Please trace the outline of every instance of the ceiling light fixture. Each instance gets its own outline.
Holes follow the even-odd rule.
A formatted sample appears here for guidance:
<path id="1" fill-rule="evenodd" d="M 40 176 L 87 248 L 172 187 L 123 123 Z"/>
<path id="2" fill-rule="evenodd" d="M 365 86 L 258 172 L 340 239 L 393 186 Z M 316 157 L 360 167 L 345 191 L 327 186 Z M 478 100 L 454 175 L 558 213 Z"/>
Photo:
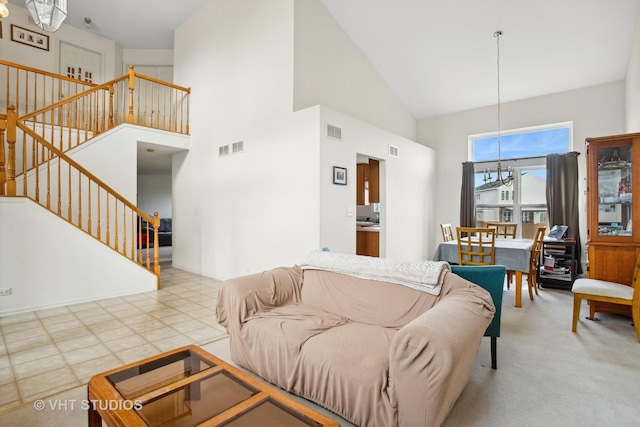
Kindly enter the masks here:
<path id="1" fill-rule="evenodd" d="M 7 5 L 8 1 L 6 0 L 0 0 L 0 18 L 4 18 L 9 16 L 9 11 L 6 5 Z"/>
<path id="2" fill-rule="evenodd" d="M 92 27 L 92 19 L 89 17 L 85 17 L 84 20 L 84 25 L 86 29 L 90 30 Z"/>
<path id="3" fill-rule="evenodd" d="M 67 0 L 26 0 L 26 6 L 37 26 L 46 31 L 53 32 L 57 31 L 67 16 Z"/>
<path id="4" fill-rule="evenodd" d="M 500 76 L 500 38 L 504 32 L 499 30 L 493 33 L 497 43 L 497 117 L 498 133 L 497 137 L 498 149 L 498 159 L 496 169 L 496 177 L 494 181 L 491 174 L 491 170 L 485 170 L 483 178 L 484 184 L 490 187 L 505 186 L 510 186 L 513 182 L 513 172 L 510 166 L 504 171 L 503 171 L 501 163 L 501 111 Z M 503 177 L 503 172 L 506 173 L 506 177 Z"/>

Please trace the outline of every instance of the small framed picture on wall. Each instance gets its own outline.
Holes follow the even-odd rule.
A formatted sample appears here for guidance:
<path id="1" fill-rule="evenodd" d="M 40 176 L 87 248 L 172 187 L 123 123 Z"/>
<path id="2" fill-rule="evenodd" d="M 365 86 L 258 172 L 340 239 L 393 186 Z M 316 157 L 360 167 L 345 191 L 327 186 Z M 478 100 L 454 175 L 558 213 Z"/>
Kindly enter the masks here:
<path id="1" fill-rule="evenodd" d="M 11 24 L 11 40 L 18 43 L 24 44 L 29 46 L 47 51 L 49 51 L 49 36 L 42 34 Z"/>
<path id="2" fill-rule="evenodd" d="M 347 169 L 342 167 L 334 166 L 333 169 L 333 183 L 339 185 L 346 185 L 347 183 Z"/>

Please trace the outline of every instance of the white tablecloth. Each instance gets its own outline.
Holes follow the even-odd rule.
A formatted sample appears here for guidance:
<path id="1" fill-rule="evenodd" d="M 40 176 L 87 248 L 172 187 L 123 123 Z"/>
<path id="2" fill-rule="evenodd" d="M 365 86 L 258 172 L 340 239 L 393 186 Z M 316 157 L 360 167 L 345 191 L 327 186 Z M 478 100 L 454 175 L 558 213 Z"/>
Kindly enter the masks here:
<path id="1" fill-rule="evenodd" d="M 508 270 L 519 271 L 528 274 L 531 249 L 534 241 L 530 239 L 504 239 L 500 238 L 495 240 L 495 265 L 504 265 Z M 457 240 L 440 243 L 433 258 L 434 261 L 447 261 L 451 263 L 458 263 L 458 257 Z"/>

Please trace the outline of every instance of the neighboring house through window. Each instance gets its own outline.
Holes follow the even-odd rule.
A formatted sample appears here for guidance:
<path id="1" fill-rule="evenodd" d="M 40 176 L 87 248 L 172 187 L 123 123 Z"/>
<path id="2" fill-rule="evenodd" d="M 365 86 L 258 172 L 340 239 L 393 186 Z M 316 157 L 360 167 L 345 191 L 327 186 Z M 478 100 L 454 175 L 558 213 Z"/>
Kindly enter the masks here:
<path id="1" fill-rule="evenodd" d="M 500 157 L 503 168 L 512 167 L 514 180 L 511 186 L 490 186 L 483 181 L 484 171 L 489 170 L 494 181 L 497 175 L 495 170 L 498 159 L 498 148 L 497 133 L 469 136 L 469 143 L 475 168 L 476 216 L 476 225 L 483 228 L 489 221 L 518 222 L 518 237 L 532 238 L 538 226 L 547 225 L 546 186 L 546 155 L 553 153 L 566 153 L 572 149 L 572 122 L 563 123 L 501 132 Z"/>

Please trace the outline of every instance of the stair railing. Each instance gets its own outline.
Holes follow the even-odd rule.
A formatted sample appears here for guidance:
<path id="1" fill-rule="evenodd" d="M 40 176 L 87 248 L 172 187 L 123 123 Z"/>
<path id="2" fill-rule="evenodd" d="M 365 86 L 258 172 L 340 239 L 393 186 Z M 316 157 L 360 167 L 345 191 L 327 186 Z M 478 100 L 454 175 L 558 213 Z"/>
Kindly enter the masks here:
<path id="1" fill-rule="evenodd" d="M 24 161 L 37 166 L 17 177 L 10 165 L 7 169 L 7 195 L 27 197 L 39 204 L 121 254 L 151 271 L 159 277 L 160 269 L 158 244 L 153 244 L 153 260 L 149 250 L 153 242 L 158 242 L 158 229 L 161 223 L 156 211 L 153 218 L 138 208 L 104 182 L 88 171 L 57 147 L 46 140 L 32 129 L 30 125 L 18 119 L 15 107 L 9 105 L 7 117 L 7 128 L 8 164 L 12 165 L 16 150 L 16 130 L 20 130 L 23 135 L 22 145 L 33 147 L 31 151 L 25 151 Z"/>
<path id="2" fill-rule="evenodd" d="M 8 105 L 15 105 L 19 117 L 29 113 L 43 108 L 65 98 L 75 95 L 97 85 L 96 84 L 18 64 L 7 61 L 0 60 L 0 114 L 6 114 Z"/>
<path id="3" fill-rule="evenodd" d="M 7 72 L 6 99 L 16 99 L 21 107 L 7 106 L 7 115 L 0 115 L 0 196 L 22 196 L 30 198 L 125 256 L 151 270 L 149 249 L 153 244 L 153 271 L 159 278 L 158 247 L 158 229 L 160 221 L 156 212 L 153 218 L 138 208 L 80 165 L 65 153 L 98 135 L 123 123 L 129 123 L 184 134 L 189 133 L 189 103 L 190 89 L 138 74 L 130 67 L 128 74 L 101 85 L 78 83 L 83 86 L 82 92 L 71 94 L 75 89 L 61 90 L 75 87 L 60 75 L 59 80 L 69 83 L 49 84 L 51 95 L 45 90 L 42 95 L 28 95 L 41 93 L 36 78 L 16 78 L 18 89 L 10 89 L 11 72 Z M 0 65 L 14 70 L 17 65 L 0 61 Z M 54 101 L 49 105 L 33 110 L 47 100 Z M 30 81 L 35 86 L 30 89 Z"/>

